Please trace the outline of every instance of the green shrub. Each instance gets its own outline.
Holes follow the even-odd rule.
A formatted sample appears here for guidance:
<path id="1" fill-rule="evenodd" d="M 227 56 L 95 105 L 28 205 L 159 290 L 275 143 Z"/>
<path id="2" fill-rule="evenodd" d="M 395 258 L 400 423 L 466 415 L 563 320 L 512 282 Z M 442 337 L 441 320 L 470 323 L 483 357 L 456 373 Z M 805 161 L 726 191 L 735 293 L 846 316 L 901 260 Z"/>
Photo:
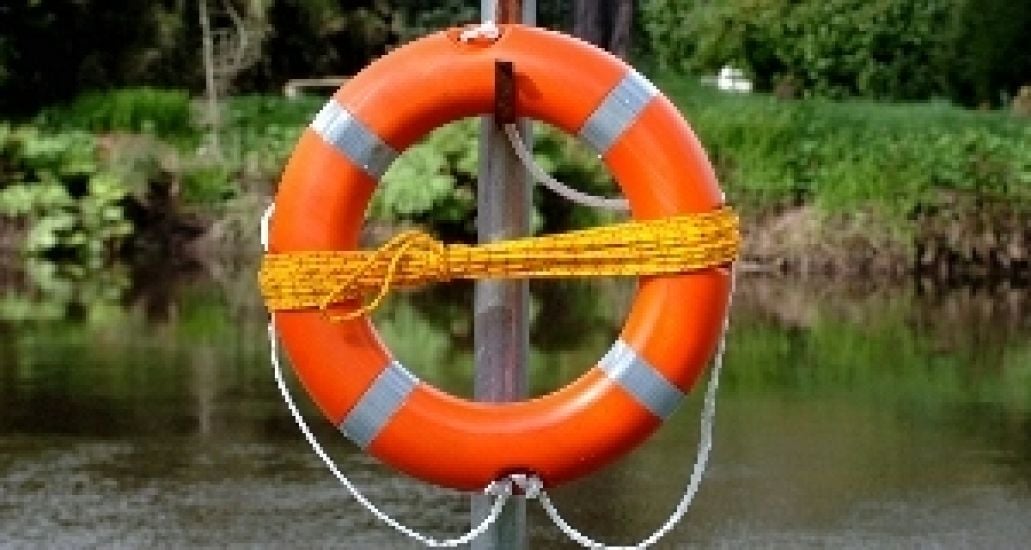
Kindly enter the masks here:
<path id="1" fill-rule="evenodd" d="M 828 97 L 860 96 L 873 98 L 920 99 L 942 94 L 949 88 L 944 73 L 950 41 L 949 32 L 955 0 L 828 0 L 816 2 L 798 2 L 791 0 L 729 0 L 721 3 L 696 0 L 645 0 L 642 11 L 652 50 L 663 67 L 674 70 L 713 71 L 728 63 L 744 68 L 762 89 L 769 90 L 780 81 L 789 81 L 808 95 Z"/>
<path id="2" fill-rule="evenodd" d="M 181 185 L 181 198 L 185 203 L 194 205 L 215 206 L 221 205 L 237 194 L 237 188 L 228 167 L 223 164 L 204 164 L 187 170 L 182 174 Z"/>
<path id="3" fill-rule="evenodd" d="M 398 158 L 385 175 L 373 198 L 369 216 L 382 220 L 406 220 L 420 223 L 441 225 L 471 234 L 475 234 L 476 186 L 478 175 L 478 119 L 467 119 L 438 129 L 406 151 Z M 589 193 L 610 194 L 614 192 L 612 181 L 597 157 L 573 138 L 547 125 L 537 124 L 535 128 L 535 160 L 547 171 L 566 183 Z M 579 227 L 595 224 L 606 214 L 571 204 L 538 186 L 531 215 L 533 230 Z"/>
<path id="4" fill-rule="evenodd" d="M 473 120 L 467 120 L 440 128 L 425 139 L 409 148 L 388 170 L 373 199 L 370 217 L 386 220 L 402 219 L 457 224 L 470 219 L 475 207 L 473 188 L 477 167 L 477 150 L 475 140 L 475 124 Z"/>
<path id="5" fill-rule="evenodd" d="M 124 203 L 130 192 L 129 186 L 124 179 L 111 171 L 100 168 L 96 160 L 96 146 L 91 136 L 82 133 L 44 134 L 32 128 L 19 128 L 0 134 L 4 141 L 0 146 L 0 164 L 3 168 L 0 181 L 0 217 L 21 220 L 26 229 L 22 252 L 34 255 L 50 255 L 69 256 L 87 263 L 96 264 L 111 256 L 132 231 L 132 226 L 125 216 Z"/>
<path id="6" fill-rule="evenodd" d="M 1011 0 L 954 0 L 958 6 L 953 15 L 953 24 L 948 31 L 951 47 L 943 53 L 948 62 L 947 73 L 951 96 L 969 105 L 998 105 L 1005 95 L 1012 97 L 1021 86 L 1031 83 L 1031 57 L 1028 50 L 1028 31 L 1031 27 L 1031 2 L 1015 2 Z"/>
<path id="7" fill-rule="evenodd" d="M 693 77 L 664 72 L 655 78 L 696 129 L 732 201 L 761 209 L 797 202 L 815 203 L 825 210 L 877 209 L 901 225 L 912 212 L 945 192 L 970 192 L 1031 205 L 1031 127 L 1001 113 L 968 111 L 943 103 L 890 103 L 814 100 L 784 102 L 762 94 L 734 95 L 699 86 Z M 405 152 L 388 171 L 373 197 L 370 218 L 388 221 L 402 220 L 473 234 L 478 160 L 476 120 L 467 120 L 441 128 Z M 610 176 L 594 154 L 577 141 L 546 125 L 536 124 L 535 158 L 549 173 L 579 189 L 599 195 L 618 195 Z M 298 134 L 322 103 L 313 99 L 304 107 L 278 97 L 245 101 L 247 112 L 266 114 L 236 118 L 247 122 L 229 131 L 247 135 L 248 148 L 258 147 L 266 156 L 286 159 Z M 535 227 L 545 232 L 606 222 L 605 214 L 572 205 L 537 186 L 535 193 Z"/>
<path id="8" fill-rule="evenodd" d="M 1003 114 L 968 111 L 940 103 L 889 104 L 864 101 L 836 102 L 821 100 L 785 102 L 766 96 L 725 94 L 693 84 L 693 79 L 668 75 L 658 79 L 695 128 L 731 197 L 734 201 L 765 205 L 796 201 L 814 202 L 826 208 L 840 211 L 869 205 L 902 219 L 921 204 L 932 200 L 943 191 L 970 192 L 1031 205 L 1031 127 Z"/>
<path id="9" fill-rule="evenodd" d="M 273 180 L 277 178 L 302 132 L 325 102 L 326 98 L 302 97 L 292 99 L 270 96 L 242 96 L 228 100 L 225 112 L 224 126 L 221 136 L 224 163 L 228 168 L 228 175 L 233 179 Z"/>
<path id="10" fill-rule="evenodd" d="M 69 104 L 44 110 L 37 119 L 40 124 L 49 128 L 86 130 L 93 132 L 132 132 L 149 133 L 167 137 L 190 136 L 194 131 L 191 125 L 191 110 L 189 94 L 184 90 L 168 90 L 143 87 L 89 92 L 80 96 Z"/>

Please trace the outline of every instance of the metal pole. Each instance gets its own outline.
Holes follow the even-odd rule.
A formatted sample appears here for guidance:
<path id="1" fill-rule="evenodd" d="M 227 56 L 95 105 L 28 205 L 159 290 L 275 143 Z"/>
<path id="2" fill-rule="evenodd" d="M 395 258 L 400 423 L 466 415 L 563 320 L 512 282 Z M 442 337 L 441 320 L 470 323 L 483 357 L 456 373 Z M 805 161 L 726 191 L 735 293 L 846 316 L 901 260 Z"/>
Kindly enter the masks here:
<path id="1" fill-rule="evenodd" d="M 476 400 L 495 402 L 518 400 L 527 397 L 527 374 L 529 302 L 528 284 L 524 281 L 483 281 L 476 283 L 475 292 L 474 342 L 476 367 L 474 393 Z M 515 238 L 529 233 L 531 190 L 529 176 L 512 150 L 504 133 L 495 125 L 493 116 L 483 116 L 481 120 L 479 148 L 479 175 L 477 223 L 478 240 L 482 243 Z M 523 550 L 527 547 L 526 528 L 526 503 L 523 497 L 514 497 L 507 503 L 504 511 L 495 524 L 471 545 L 476 550 Z M 536 24 L 536 0 L 481 0 L 481 20 L 485 22 Z M 472 522 L 477 525 L 486 515 L 491 503 L 486 496 L 478 495 L 472 497 Z M 520 120 L 519 127 L 524 140 L 533 137 L 530 121 Z"/>

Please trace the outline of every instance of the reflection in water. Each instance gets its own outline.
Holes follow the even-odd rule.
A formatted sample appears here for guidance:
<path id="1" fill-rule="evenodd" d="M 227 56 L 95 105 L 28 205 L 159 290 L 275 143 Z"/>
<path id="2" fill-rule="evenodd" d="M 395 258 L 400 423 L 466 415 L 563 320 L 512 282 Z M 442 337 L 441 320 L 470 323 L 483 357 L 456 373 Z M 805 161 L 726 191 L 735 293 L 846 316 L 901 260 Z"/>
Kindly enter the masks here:
<path id="1" fill-rule="evenodd" d="M 1027 290 L 1004 288 L 951 290 L 857 288 L 746 278 L 739 286 L 719 411 L 712 467 L 688 519 L 667 539 L 671 546 L 885 546 L 1014 547 L 1031 538 L 1031 325 Z M 148 278 L 150 288 L 140 287 L 126 271 L 97 276 L 63 272 L 42 264 L 7 280 L 0 297 L 0 542 L 43 546 L 264 544 L 278 546 L 404 547 L 403 540 L 377 523 L 346 495 L 309 451 L 275 393 L 267 363 L 262 312 L 249 275 L 173 281 Z M 556 500 L 575 525 L 612 542 L 634 542 L 662 522 L 685 484 L 695 451 L 700 391 L 652 439 L 612 468 L 556 491 Z M 531 368 L 535 395 L 559 387 L 592 365 L 614 339 L 633 293 L 632 284 L 534 284 Z M 432 383 L 462 396 L 471 393 L 471 287 L 460 285 L 393 297 L 376 315 L 376 325 L 399 358 Z M 416 526 L 442 534 L 459 532 L 467 519 L 467 499 L 398 476 L 353 449 L 324 422 L 315 421 L 321 438 L 375 500 Z M 531 518 L 535 547 L 563 546 L 562 536 L 536 511 Z"/>

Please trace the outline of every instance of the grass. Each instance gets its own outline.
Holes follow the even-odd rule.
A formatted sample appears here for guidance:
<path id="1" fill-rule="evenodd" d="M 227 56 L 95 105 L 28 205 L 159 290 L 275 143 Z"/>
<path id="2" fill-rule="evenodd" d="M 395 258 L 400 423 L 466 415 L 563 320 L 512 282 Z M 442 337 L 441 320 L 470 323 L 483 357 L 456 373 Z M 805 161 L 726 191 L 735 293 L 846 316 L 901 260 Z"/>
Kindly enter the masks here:
<path id="1" fill-rule="evenodd" d="M 43 110 L 36 118 L 36 125 L 57 130 L 82 130 L 100 133 L 116 132 L 151 133 L 168 137 L 189 135 L 194 132 L 191 122 L 191 105 L 189 93 L 185 90 L 138 87 L 85 93 L 68 104 L 56 105 Z"/>
<path id="2" fill-rule="evenodd" d="M 1014 201 L 1025 206 L 1031 203 L 1031 125 L 1004 112 L 974 112 L 941 102 L 915 103 L 880 103 L 868 101 L 832 101 L 822 100 L 782 101 L 764 94 L 736 95 L 699 86 L 693 78 L 664 74 L 655 78 L 697 131 L 732 198 L 761 205 L 788 202 L 812 202 L 829 211 L 844 211 L 860 206 L 871 207 L 897 218 L 908 216 L 923 204 L 937 201 L 943 192 L 956 192 Z"/>

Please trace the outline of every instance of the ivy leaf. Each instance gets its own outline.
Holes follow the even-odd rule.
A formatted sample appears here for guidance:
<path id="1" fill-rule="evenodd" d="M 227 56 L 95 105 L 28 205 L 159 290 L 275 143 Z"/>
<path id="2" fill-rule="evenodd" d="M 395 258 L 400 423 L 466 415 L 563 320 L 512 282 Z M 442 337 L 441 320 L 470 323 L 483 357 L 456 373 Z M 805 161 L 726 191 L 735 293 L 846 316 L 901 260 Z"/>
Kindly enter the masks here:
<path id="1" fill-rule="evenodd" d="M 32 226 L 26 237 L 26 247 L 29 252 L 38 253 L 56 248 L 62 241 L 60 233 L 69 230 L 75 226 L 76 221 L 74 215 L 68 212 L 59 212 L 40 219 Z"/>
<path id="2" fill-rule="evenodd" d="M 33 193 L 27 186 L 18 184 L 0 190 L 0 215 L 15 217 L 26 215 L 32 212 L 35 204 L 35 198 Z"/>

